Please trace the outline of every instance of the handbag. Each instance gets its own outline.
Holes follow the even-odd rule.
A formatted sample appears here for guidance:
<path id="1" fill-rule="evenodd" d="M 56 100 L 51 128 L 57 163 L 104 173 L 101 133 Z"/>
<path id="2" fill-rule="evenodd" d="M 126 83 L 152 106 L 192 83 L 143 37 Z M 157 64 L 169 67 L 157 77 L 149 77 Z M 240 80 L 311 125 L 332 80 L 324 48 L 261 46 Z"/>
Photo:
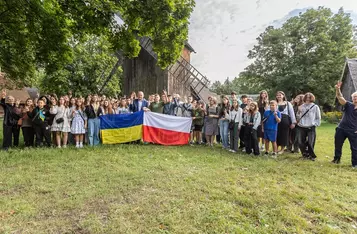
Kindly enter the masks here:
<path id="1" fill-rule="evenodd" d="M 63 123 L 64 122 L 64 118 L 65 110 L 66 110 L 65 108 L 63 114 L 61 118 L 56 119 L 56 123 L 59 124 Z"/>
<path id="2" fill-rule="evenodd" d="M 237 114 L 236 114 L 233 121 L 232 119 L 229 123 L 229 129 L 232 130 L 233 130 L 235 125 L 235 121 Z"/>

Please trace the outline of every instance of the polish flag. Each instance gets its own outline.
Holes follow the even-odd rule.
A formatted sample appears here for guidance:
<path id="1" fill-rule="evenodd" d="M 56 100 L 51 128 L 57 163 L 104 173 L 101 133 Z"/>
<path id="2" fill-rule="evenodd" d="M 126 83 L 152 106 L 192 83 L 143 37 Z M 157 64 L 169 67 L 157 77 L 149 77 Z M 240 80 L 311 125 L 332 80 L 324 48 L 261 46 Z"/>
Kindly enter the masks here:
<path id="1" fill-rule="evenodd" d="M 192 123 L 192 118 L 180 117 L 172 116 L 149 112 L 145 112 L 144 116 L 143 127 L 143 141 L 157 144 L 166 145 L 184 145 L 189 143 L 190 132 Z"/>

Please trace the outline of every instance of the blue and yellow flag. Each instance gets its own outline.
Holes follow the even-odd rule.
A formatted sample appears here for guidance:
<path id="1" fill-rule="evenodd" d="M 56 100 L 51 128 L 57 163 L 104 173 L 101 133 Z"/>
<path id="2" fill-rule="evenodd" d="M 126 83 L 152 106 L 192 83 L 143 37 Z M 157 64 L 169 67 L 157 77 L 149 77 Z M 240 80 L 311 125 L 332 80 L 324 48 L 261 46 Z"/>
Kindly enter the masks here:
<path id="1" fill-rule="evenodd" d="M 106 115 L 100 116 L 100 125 L 102 140 L 102 144 L 116 144 L 130 142 L 142 139 L 142 129 L 144 112 L 140 111 L 132 114 L 126 114 Z"/>

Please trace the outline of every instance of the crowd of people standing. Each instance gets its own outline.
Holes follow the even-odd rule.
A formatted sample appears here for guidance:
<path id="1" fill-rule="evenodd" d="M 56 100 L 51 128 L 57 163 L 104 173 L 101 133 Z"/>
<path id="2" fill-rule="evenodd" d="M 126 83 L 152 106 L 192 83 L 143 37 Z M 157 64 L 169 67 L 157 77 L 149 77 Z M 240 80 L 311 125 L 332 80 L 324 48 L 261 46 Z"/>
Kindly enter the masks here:
<path id="1" fill-rule="evenodd" d="M 24 104 L 8 95 L 4 89 L 1 94 L 1 104 L 4 109 L 3 134 L 3 149 L 6 150 L 10 147 L 19 145 L 20 128 L 23 134 L 25 147 L 53 146 L 66 148 L 68 144 L 73 144 L 77 148 L 81 148 L 86 144 L 93 146 L 100 144 L 100 122 L 99 115 L 128 114 L 140 111 L 149 111 L 162 114 L 192 118 L 192 130 L 190 139 L 188 143 L 192 145 L 206 145 L 211 147 L 216 143 L 221 144 L 222 148 L 234 153 L 239 151 L 258 156 L 262 153 L 276 157 L 288 150 L 293 153 L 300 152 L 303 158 L 314 161 L 317 156 L 314 149 L 316 140 L 316 129 L 321 123 L 321 115 L 319 106 L 315 102 L 315 97 L 312 93 L 300 94 L 290 102 L 283 91 L 278 91 L 274 99 L 270 100 L 266 91 L 260 92 L 258 100 L 254 100 L 245 95 L 238 97 L 236 93 L 232 92 L 230 97 L 222 96 L 219 104 L 216 97 L 208 97 L 207 104 L 202 100 L 195 100 L 191 97 L 181 98 L 178 94 L 168 95 L 165 90 L 161 95 L 153 94 L 146 100 L 143 92 L 132 92 L 130 96 L 117 99 L 96 95 L 75 98 L 68 94 L 58 98 L 55 94 L 40 97 L 36 100 L 27 99 Z M 345 139 L 349 139 L 351 145 L 353 166 L 357 168 L 357 93 L 352 95 L 353 102 L 348 102 L 340 95 L 340 82 L 336 87 L 336 95 L 339 101 L 345 108 L 344 116 L 336 132 L 335 148 L 336 147 L 334 163 L 340 163 L 342 145 Z M 270 144 L 273 148 L 270 153 Z"/>

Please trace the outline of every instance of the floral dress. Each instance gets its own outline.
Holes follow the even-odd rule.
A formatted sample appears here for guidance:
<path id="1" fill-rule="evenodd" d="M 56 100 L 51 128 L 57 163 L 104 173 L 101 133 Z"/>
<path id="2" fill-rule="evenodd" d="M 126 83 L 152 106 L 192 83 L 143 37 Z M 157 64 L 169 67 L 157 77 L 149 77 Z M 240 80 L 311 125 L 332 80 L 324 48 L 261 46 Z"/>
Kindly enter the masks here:
<path id="1" fill-rule="evenodd" d="M 85 134 L 86 131 L 85 126 L 85 121 L 87 118 L 84 112 L 85 111 L 79 110 L 74 110 L 73 114 L 71 115 L 73 116 L 72 120 L 71 133 L 74 134 Z"/>
<path id="2" fill-rule="evenodd" d="M 70 109 L 67 107 L 61 106 L 55 106 L 50 109 L 50 113 L 54 115 L 55 115 L 52 126 L 51 127 L 51 131 L 66 132 L 71 132 L 70 124 L 71 114 Z M 57 123 L 57 120 L 61 118 L 63 118 L 63 122 L 59 123 Z"/>

